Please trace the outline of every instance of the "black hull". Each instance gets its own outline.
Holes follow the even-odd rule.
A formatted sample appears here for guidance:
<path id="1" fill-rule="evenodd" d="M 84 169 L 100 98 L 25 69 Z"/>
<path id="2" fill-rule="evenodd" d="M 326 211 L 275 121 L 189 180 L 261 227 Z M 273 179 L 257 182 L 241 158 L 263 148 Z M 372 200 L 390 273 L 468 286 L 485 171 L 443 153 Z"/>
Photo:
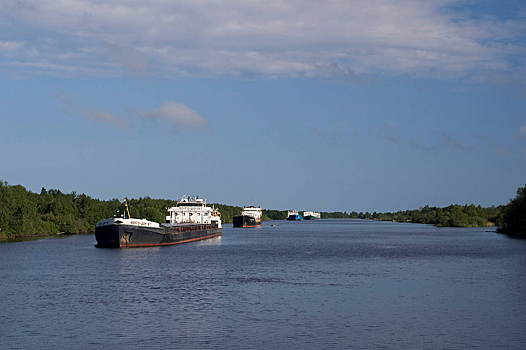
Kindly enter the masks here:
<path id="1" fill-rule="evenodd" d="M 106 248 L 125 248 L 172 245 L 196 241 L 221 236 L 222 232 L 221 228 L 214 227 L 213 225 L 205 225 L 192 224 L 188 225 L 181 225 L 156 228 L 128 225 L 111 225 L 96 227 L 95 231 L 95 235 L 97 242 L 97 247 Z"/>
<path id="2" fill-rule="evenodd" d="M 237 216 L 233 217 L 233 227 L 259 227 L 262 225 L 261 220 L 257 220 L 254 218 L 250 216 L 242 215 Z"/>

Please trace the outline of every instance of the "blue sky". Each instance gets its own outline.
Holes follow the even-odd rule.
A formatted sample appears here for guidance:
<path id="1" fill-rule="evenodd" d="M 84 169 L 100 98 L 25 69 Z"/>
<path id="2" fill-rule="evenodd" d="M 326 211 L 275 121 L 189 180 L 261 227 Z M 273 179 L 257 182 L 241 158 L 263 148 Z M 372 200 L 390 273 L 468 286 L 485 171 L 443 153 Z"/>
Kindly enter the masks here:
<path id="1" fill-rule="evenodd" d="M 260 205 L 265 208 L 325 211 L 394 211 L 453 204 L 501 205 L 514 196 L 517 188 L 526 185 L 526 3 L 519 1 L 401 0 L 339 1 L 210 1 L 123 1 L 119 0 L 17 1 L 5 0 L 0 3 L 0 179 L 39 192 L 42 187 L 80 193 L 102 199 L 129 197 L 175 198 L 186 193 L 229 205 Z"/>

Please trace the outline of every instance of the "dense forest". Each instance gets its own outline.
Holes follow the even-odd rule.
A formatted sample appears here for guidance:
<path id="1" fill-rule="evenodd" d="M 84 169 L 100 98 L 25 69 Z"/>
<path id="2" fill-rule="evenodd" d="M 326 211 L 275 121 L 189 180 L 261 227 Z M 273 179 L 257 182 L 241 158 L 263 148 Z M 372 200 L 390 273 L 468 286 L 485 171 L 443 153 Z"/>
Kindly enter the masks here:
<path id="1" fill-rule="evenodd" d="M 377 220 L 383 221 L 404 222 L 430 224 L 440 227 L 482 227 L 499 225 L 499 221 L 501 217 L 504 206 L 485 208 L 471 204 L 472 205 L 452 205 L 442 208 L 425 206 L 414 210 L 400 211 L 393 213 L 362 212 L 358 213 L 354 211 L 350 213 L 342 212 L 327 213 L 322 211 L 321 218 L 353 218 Z"/>
<path id="2" fill-rule="evenodd" d="M 511 236 L 522 237 L 526 237 L 526 184 L 525 187 L 519 188 L 517 191 L 517 195 L 514 199 L 510 199 L 510 202 L 507 204 L 502 216 L 501 221 L 499 225 L 498 232 L 506 234 Z"/>
<path id="3" fill-rule="evenodd" d="M 100 220 L 123 213 L 122 201 L 117 199 L 104 201 L 74 192 L 65 195 L 59 190 L 42 188 L 40 194 L 32 192 L 20 185 L 13 185 L 0 181 L 0 238 L 47 235 L 64 233 L 72 234 L 93 232 L 95 224 Z M 388 221 L 430 224 L 437 226 L 472 227 L 499 226 L 499 232 L 515 235 L 524 235 L 526 230 L 526 187 L 517 190 L 517 198 L 511 200 L 508 205 L 488 208 L 473 205 L 453 205 L 443 208 L 425 206 L 416 210 L 400 211 L 395 213 L 321 212 L 321 218 L 355 218 Z M 131 217 L 142 218 L 158 222 L 165 222 L 166 208 L 176 205 L 174 200 L 156 199 L 145 197 L 137 199 L 128 199 L 129 208 Z M 243 207 L 214 203 L 221 213 L 223 223 L 231 223 L 233 217 L 241 212 Z M 263 209 L 263 220 L 286 220 L 287 211 Z"/>
<path id="4" fill-rule="evenodd" d="M 32 192 L 20 185 L 10 185 L 6 182 L 0 181 L 0 238 L 48 235 L 65 233 L 69 234 L 90 233 L 94 231 L 95 224 L 100 220 L 124 213 L 123 200 L 115 199 L 104 201 L 92 198 L 84 194 L 71 193 L 65 194 L 59 190 L 42 188 L 40 194 Z M 131 217 L 142 218 L 157 222 L 165 222 L 166 208 L 173 206 L 177 203 L 173 200 L 155 199 L 146 197 L 137 199 L 128 199 L 128 203 Z M 242 207 L 219 204 L 212 204 L 220 210 L 223 223 L 231 223 L 233 217 L 241 212 Z M 264 214 L 263 219 L 270 219 Z"/>

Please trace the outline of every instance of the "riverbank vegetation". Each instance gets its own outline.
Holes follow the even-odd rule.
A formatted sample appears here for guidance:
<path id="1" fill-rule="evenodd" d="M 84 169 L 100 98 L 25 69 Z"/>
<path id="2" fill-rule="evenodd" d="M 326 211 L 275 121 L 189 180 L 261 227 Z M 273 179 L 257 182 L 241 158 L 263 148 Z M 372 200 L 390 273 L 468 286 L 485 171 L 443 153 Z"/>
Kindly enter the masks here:
<path id="1" fill-rule="evenodd" d="M 353 218 L 377 220 L 382 221 L 405 222 L 413 223 L 430 224 L 439 227 L 481 227 L 494 226 L 498 225 L 504 206 L 485 208 L 471 204 L 472 205 L 451 205 L 443 208 L 426 206 L 418 209 L 394 212 L 380 213 L 374 212 L 358 213 L 354 211 L 350 213 L 329 213 L 321 212 L 321 218 Z"/>
<path id="2" fill-rule="evenodd" d="M 510 201 L 503 210 L 502 218 L 497 232 L 517 237 L 526 237 L 526 184 L 525 187 L 519 188 L 517 191 L 517 195 L 514 199 L 510 199 Z"/>
<path id="3" fill-rule="evenodd" d="M 120 199 L 103 200 L 95 199 L 83 194 L 72 193 L 64 194 L 59 190 L 42 188 L 40 194 L 32 192 L 20 185 L 13 185 L 0 181 L 0 238 L 53 235 L 58 234 L 72 234 L 93 233 L 96 222 L 125 212 Z M 485 208 L 473 205 L 452 205 L 442 208 L 426 206 L 415 210 L 399 211 L 395 213 L 343 212 L 321 212 L 321 218 L 352 218 L 428 224 L 444 227 L 476 227 L 499 226 L 499 232 L 517 235 L 525 235 L 526 225 L 526 187 L 518 190 L 517 197 L 506 206 Z M 128 199 L 130 217 L 143 218 L 158 222 L 165 222 L 166 208 L 176 205 L 174 200 L 156 199 L 146 197 L 137 199 Z M 234 216 L 241 213 L 243 207 L 214 203 L 221 213 L 223 223 L 231 223 Z M 264 209 L 262 213 L 263 220 L 285 220 L 288 211 Z"/>
<path id="4" fill-rule="evenodd" d="M 40 194 L 32 192 L 20 185 L 10 185 L 6 182 L 0 181 L 0 239 L 6 238 L 53 235 L 60 234 L 79 234 L 92 233 L 97 222 L 103 219 L 124 213 L 123 201 L 118 199 L 104 200 L 95 199 L 83 194 L 72 193 L 66 194 L 56 189 L 47 190 L 42 188 Z M 127 199 L 131 217 L 142 218 L 157 222 L 165 222 L 166 209 L 176 204 L 175 200 L 155 199 L 146 197 L 137 199 Z M 222 222 L 231 223 L 233 217 L 241 212 L 242 207 L 220 204 L 213 204 L 222 214 Z"/>

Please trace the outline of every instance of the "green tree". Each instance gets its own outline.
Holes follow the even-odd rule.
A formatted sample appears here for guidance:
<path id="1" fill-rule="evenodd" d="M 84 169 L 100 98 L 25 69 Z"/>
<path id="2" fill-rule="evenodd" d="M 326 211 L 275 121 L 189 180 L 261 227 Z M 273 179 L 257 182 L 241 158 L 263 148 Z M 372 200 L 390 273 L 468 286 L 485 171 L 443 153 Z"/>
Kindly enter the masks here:
<path id="1" fill-rule="evenodd" d="M 517 195 L 514 199 L 510 199 L 510 202 L 506 206 L 502 215 L 500 222 L 501 227 L 499 227 L 498 232 L 503 233 L 514 236 L 526 236 L 526 186 L 517 190 Z"/>

